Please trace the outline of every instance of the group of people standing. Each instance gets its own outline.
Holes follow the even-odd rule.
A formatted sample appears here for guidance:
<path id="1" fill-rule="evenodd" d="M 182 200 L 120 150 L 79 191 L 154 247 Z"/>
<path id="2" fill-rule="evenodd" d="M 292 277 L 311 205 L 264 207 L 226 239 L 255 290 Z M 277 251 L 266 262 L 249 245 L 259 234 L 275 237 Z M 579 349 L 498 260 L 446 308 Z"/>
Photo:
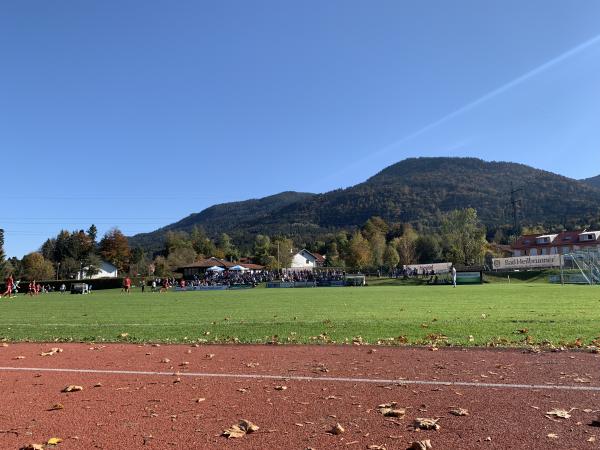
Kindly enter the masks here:
<path id="1" fill-rule="evenodd" d="M 15 280 L 11 273 L 5 280 L 6 287 L 4 292 L 0 296 L 6 298 L 15 298 L 19 291 L 21 280 Z M 45 293 L 50 292 L 54 289 L 49 285 L 43 285 L 33 280 L 28 283 L 27 288 L 27 294 L 31 296 L 35 296 L 41 293 Z M 64 283 L 61 287 L 60 291 L 62 294 L 65 290 L 65 286 Z"/>

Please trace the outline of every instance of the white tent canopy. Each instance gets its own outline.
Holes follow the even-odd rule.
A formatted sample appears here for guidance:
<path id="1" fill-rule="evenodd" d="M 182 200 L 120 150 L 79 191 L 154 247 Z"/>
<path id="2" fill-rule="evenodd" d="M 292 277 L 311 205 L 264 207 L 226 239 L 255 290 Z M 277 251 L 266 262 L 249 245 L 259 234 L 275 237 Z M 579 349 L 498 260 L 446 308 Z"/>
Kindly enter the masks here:
<path id="1" fill-rule="evenodd" d="M 249 270 L 243 266 L 237 265 L 230 268 L 229 269 L 229 270 L 234 271 L 244 271 Z"/>
<path id="2" fill-rule="evenodd" d="M 224 269 L 220 267 L 216 266 L 212 266 L 205 270 L 210 271 L 219 272 L 224 271 Z"/>

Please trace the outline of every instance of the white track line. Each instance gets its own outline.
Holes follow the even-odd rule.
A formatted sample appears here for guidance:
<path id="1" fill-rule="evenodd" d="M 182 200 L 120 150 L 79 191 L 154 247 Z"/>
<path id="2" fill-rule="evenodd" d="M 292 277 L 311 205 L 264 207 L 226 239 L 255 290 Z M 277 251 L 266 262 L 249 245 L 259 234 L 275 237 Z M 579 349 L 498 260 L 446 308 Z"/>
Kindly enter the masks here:
<path id="1" fill-rule="evenodd" d="M 305 381 L 383 384 L 412 385 L 469 387 L 480 388 L 547 390 L 556 390 L 600 392 L 600 386 L 581 386 L 546 384 L 524 384 L 490 383 L 451 381 L 425 380 L 383 379 L 340 377 L 324 377 L 254 374 L 217 373 L 187 372 L 138 371 L 134 370 L 75 369 L 71 368 L 39 368 L 17 367 L 0 367 L 0 371 L 41 372 L 70 373 L 116 375 L 163 376 L 193 377 L 204 378 L 260 379 L 273 380 Z"/>

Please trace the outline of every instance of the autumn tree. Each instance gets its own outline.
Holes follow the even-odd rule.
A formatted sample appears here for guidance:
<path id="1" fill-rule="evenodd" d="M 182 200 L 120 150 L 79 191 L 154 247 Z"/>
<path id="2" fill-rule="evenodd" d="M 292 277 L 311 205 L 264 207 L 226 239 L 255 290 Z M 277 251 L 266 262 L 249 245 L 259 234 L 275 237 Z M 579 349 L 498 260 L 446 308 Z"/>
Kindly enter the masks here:
<path id="1" fill-rule="evenodd" d="M 52 263 L 44 258 L 42 254 L 38 252 L 34 252 L 24 256 L 22 262 L 23 275 L 26 279 L 33 280 L 48 280 L 54 278 L 54 269 Z"/>
<path id="2" fill-rule="evenodd" d="M 369 266 L 372 260 L 371 248 L 368 241 L 363 236 L 360 231 L 356 231 L 352 236 L 349 245 L 349 252 L 347 260 L 348 264 L 352 267 L 361 270 Z"/>
<path id="3" fill-rule="evenodd" d="M 336 241 L 332 241 L 327 244 L 326 249 L 326 257 L 324 265 L 327 267 L 339 267 L 343 265 L 343 262 L 340 257 L 338 250 L 338 245 Z"/>
<path id="4" fill-rule="evenodd" d="M 275 237 L 272 242 L 271 247 L 271 255 L 277 259 L 279 268 L 290 268 L 293 256 L 293 243 L 291 239 L 283 237 Z"/>
<path id="5" fill-rule="evenodd" d="M 384 266 L 391 270 L 398 266 L 400 259 L 398 252 L 393 244 L 390 243 L 386 246 L 383 257 L 383 262 Z"/>
<path id="6" fill-rule="evenodd" d="M 215 246 L 211 239 L 207 237 L 207 236 L 203 228 L 199 226 L 194 226 L 191 232 L 190 237 L 191 242 L 194 249 L 200 256 L 207 257 L 214 256 L 215 250 Z"/>
<path id="7" fill-rule="evenodd" d="M 166 262 L 168 268 L 171 273 L 177 271 L 178 268 L 192 263 L 195 261 L 196 255 L 195 251 L 191 248 L 177 248 L 177 249 L 169 253 Z"/>
<path id="8" fill-rule="evenodd" d="M 402 236 L 395 238 L 392 242 L 396 248 L 399 256 L 399 264 L 404 265 L 413 264 L 416 260 L 416 242 L 418 238 L 417 234 L 411 226 L 405 226 L 403 232 Z"/>
<path id="9" fill-rule="evenodd" d="M 436 236 L 430 235 L 422 235 L 416 240 L 415 247 L 417 262 L 420 263 L 430 263 L 437 262 L 441 259 L 441 255 L 442 249 L 439 240 Z"/>
<path id="10" fill-rule="evenodd" d="M 479 221 L 476 210 L 472 208 L 466 208 L 452 211 L 446 214 L 442 221 L 442 232 L 443 238 L 449 247 L 448 257 L 455 263 L 470 265 L 481 263 L 487 243 L 485 237 L 485 228 Z"/>
<path id="11" fill-rule="evenodd" d="M 127 239 L 119 229 L 113 228 L 106 233 L 99 243 L 99 251 L 102 258 L 115 266 L 121 272 L 125 272 L 129 269 L 130 249 Z"/>
<path id="12" fill-rule="evenodd" d="M 277 263 L 276 258 L 273 257 L 271 253 L 271 241 L 269 236 L 258 234 L 255 238 L 253 249 L 254 255 L 258 263 L 269 267 L 270 268 L 276 268 Z"/>
<path id="13" fill-rule="evenodd" d="M 219 237 L 217 244 L 217 248 L 222 254 L 224 258 L 230 261 L 236 261 L 239 257 L 239 251 L 233 243 L 229 235 L 223 232 Z"/>

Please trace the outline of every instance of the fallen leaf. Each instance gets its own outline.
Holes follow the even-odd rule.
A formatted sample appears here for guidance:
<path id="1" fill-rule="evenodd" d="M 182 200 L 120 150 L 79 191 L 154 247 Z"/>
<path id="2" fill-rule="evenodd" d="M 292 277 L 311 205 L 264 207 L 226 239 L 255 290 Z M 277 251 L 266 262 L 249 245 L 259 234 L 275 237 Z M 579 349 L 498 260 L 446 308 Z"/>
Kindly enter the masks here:
<path id="1" fill-rule="evenodd" d="M 205 398 L 199 398 L 195 400 L 196 403 L 200 403 L 205 401 Z"/>
<path id="2" fill-rule="evenodd" d="M 557 439 L 558 437 L 558 435 L 554 433 L 551 433 L 547 434 L 547 437 L 553 439 Z"/>
<path id="3" fill-rule="evenodd" d="M 19 360 L 25 359 L 25 356 L 17 356 L 12 359 Z"/>
<path id="4" fill-rule="evenodd" d="M 595 436 L 591 436 L 588 440 L 587 438 L 587 442 L 596 442 L 596 438 Z"/>
<path id="5" fill-rule="evenodd" d="M 367 449 L 372 450 L 386 450 L 388 449 L 384 446 L 380 445 L 369 445 L 368 444 Z"/>
<path id="6" fill-rule="evenodd" d="M 169 363 L 170 361 L 170 359 L 168 358 L 163 358 L 161 361 L 161 363 Z"/>
<path id="7" fill-rule="evenodd" d="M 49 409 L 49 411 L 60 410 L 64 409 L 64 405 L 63 405 L 60 403 L 55 403 L 57 404 L 53 404 Z"/>
<path id="8" fill-rule="evenodd" d="M 56 445 L 63 441 L 61 438 L 53 437 L 54 438 L 50 438 L 47 442 L 47 445 Z"/>
<path id="9" fill-rule="evenodd" d="M 408 447 L 412 450 L 427 450 L 432 449 L 432 446 L 430 440 L 425 440 L 412 442 L 410 447 Z"/>
<path id="10" fill-rule="evenodd" d="M 403 408 L 396 408 L 397 404 L 396 402 L 389 402 L 391 403 L 381 404 L 377 406 L 381 414 L 386 417 L 402 417 L 406 414 L 406 410 Z"/>
<path id="11" fill-rule="evenodd" d="M 129 336 L 129 333 L 122 333 L 119 335 L 121 338 L 125 338 Z"/>
<path id="12" fill-rule="evenodd" d="M 82 386 L 74 385 L 68 385 L 61 391 L 64 392 L 69 392 L 82 391 L 83 389 L 83 387 Z"/>
<path id="13" fill-rule="evenodd" d="M 283 385 L 277 385 L 279 386 L 275 386 L 275 390 L 281 391 L 286 390 L 287 390 L 287 386 Z"/>
<path id="14" fill-rule="evenodd" d="M 455 408 L 457 409 L 452 409 L 450 412 L 450 414 L 457 416 L 467 416 L 469 415 L 469 411 L 467 409 L 459 408 Z"/>
<path id="15" fill-rule="evenodd" d="M 51 348 L 49 351 L 40 353 L 40 356 L 52 356 L 58 353 L 62 353 L 64 349 L 60 348 Z"/>
<path id="16" fill-rule="evenodd" d="M 440 429 L 440 425 L 437 423 L 440 419 L 422 418 L 416 418 L 415 421 L 415 428 L 417 429 L 432 430 L 436 430 L 436 431 Z"/>
<path id="17" fill-rule="evenodd" d="M 41 444 L 29 444 L 25 446 L 20 448 L 19 450 L 44 450 L 44 446 Z"/>
<path id="18" fill-rule="evenodd" d="M 579 383 L 590 383 L 591 381 L 591 380 L 583 378 L 576 378 L 572 381 Z"/>
<path id="19" fill-rule="evenodd" d="M 547 412 L 546 415 L 549 416 L 553 416 L 555 417 L 567 419 L 571 417 L 572 416 L 568 413 L 571 411 L 568 411 L 560 409 L 554 409 L 552 410 Z"/>
<path id="20" fill-rule="evenodd" d="M 345 430 L 341 424 L 337 423 L 336 423 L 329 432 L 331 434 L 335 435 L 339 435 L 345 432 Z"/>
<path id="21" fill-rule="evenodd" d="M 260 428 L 248 420 L 242 419 L 237 425 L 233 425 L 229 428 L 223 431 L 222 435 L 228 438 L 239 438 L 256 431 Z"/>

